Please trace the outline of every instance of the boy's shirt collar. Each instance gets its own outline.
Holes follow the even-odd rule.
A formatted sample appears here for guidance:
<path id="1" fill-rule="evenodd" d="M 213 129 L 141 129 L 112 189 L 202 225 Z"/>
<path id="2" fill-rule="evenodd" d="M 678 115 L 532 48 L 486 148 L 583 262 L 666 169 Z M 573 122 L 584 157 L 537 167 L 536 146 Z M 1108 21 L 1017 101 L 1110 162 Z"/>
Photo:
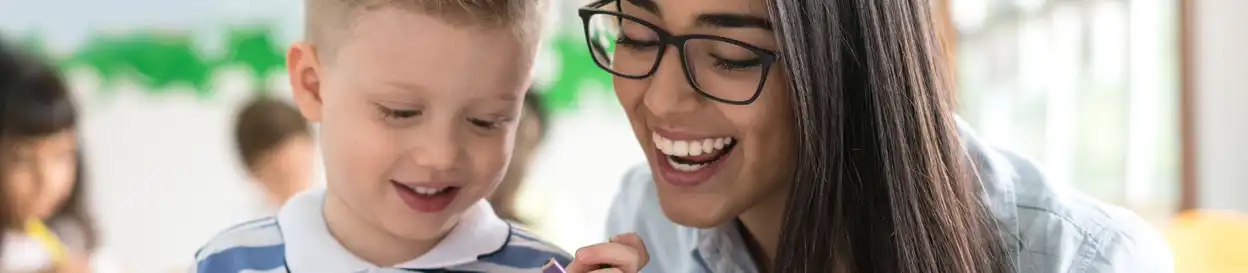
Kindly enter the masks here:
<path id="1" fill-rule="evenodd" d="M 323 189 L 314 189 L 294 196 L 283 206 L 277 216 L 277 220 L 285 245 L 286 264 L 291 272 L 363 272 L 384 267 L 371 264 L 359 258 L 345 249 L 329 232 L 322 211 L 325 194 Z M 394 266 L 394 268 L 413 269 L 437 269 L 460 265 L 477 261 L 478 257 L 501 250 L 510 238 L 510 224 L 498 218 L 487 201 L 482 200 L 473 205 L 461 215 L 459 222 L 442 241 L 427 253 L 415 259 Z"/>

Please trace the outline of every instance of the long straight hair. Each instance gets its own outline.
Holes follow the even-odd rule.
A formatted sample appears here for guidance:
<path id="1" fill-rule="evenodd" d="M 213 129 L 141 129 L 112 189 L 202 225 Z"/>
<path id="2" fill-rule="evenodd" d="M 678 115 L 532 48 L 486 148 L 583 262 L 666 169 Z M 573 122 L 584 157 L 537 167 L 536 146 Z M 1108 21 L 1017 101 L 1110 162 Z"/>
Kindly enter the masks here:
<path id="1" fill-rule="evenodd" d="M 939 44 L 931 27 L 929 2 L 925 0 L 858 0 L 790 1 L 773 1 L 770 12 L 777 28 L 777 37 L 790 79 L 798 153 L 775 265 L 774 272 L 994 273 L 1012 271 L 1012 264 L 989 213 L 980 200 L 968 157 L 958 137 L 952 112 L 951 91 Z"/>

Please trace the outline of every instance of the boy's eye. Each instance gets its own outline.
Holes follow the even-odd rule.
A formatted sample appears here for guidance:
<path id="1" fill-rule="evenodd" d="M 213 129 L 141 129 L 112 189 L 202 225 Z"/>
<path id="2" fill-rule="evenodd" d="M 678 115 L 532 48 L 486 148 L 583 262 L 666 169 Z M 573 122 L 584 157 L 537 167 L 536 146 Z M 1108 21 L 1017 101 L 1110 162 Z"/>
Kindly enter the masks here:
<path id="1" fill-rule="evenodd" d="M 507 120 L 490 120 L 475 118 L 469 118 L 468 121 L 473 125 L 479 127 L 483 129 L 491 130 L 496 129 L 502 126 Z"/>
<path id="2" fill-rule="evenodd" d="M 423 112 L 420 110 L 414 110 L 396 109 L 390 108 L 376 103 L 377 110 L 382 114 L 384 119 L 403 119 L 415 117 L 421 115 Z"/>

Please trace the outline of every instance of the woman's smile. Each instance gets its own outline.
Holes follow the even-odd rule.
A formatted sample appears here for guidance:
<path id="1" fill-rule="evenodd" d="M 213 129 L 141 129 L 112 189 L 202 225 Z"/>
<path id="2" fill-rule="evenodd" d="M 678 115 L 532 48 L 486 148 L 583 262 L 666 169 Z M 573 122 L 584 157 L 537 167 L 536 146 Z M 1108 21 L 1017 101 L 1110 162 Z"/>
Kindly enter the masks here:
<path id="1" fill-rule="evenodd" d="M 730 158 L 735 147 L 740 143 L 734 136 L 698 136 L 694 134 L 678 134 L 655 129 L 650 136 L 653 143 L 654 157 L 651 161 L 664 181 L 677 187 L 694 187 L 700 185 L 714 177 L 722 167 L 723 163 Z"/>

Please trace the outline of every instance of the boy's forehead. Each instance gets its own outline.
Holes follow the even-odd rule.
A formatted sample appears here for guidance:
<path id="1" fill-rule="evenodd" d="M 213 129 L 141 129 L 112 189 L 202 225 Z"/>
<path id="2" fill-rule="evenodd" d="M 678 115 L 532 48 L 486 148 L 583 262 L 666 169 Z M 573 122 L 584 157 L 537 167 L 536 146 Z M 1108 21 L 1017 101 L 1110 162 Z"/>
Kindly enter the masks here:
<path id="1" fill-rule="evenodd" d="M 380 10 L 367 17 L 359 18 L 350 40 L 342 45 L 335 57 L 337 69 L 356 78 L 388 83 L 402 88 L 430 92 L 449 90 L 476 98 L 507 99 L 516 100 L 527 86 L 536 47 L 536 40 L 523 39 L 506 28 L 486 28 L 451 24 L 419 13 Z"/>
<path id="2" fill-rule="evenodd" d="M 486 101 L 519 102 L 521 95 L 525 89 L 504 87 L 503 89 L 477 88 L 441 88 L 438 86 L 446 86 L 446 82 L 427 81 L 427 78 L 410 78 L 408 79 L 391 79 L 375 81 L 380 85 L 385 86 L 384 90 L 377 90 L 383 97 L 387 95 L 401 97 L 406 97 L 412 94 L 424 94 L 430 96 L 420 96 L 423 97 L 444 97 L 445 94 L 455 95 L 455 97 L 465 98 L 472 101 Z"/>

